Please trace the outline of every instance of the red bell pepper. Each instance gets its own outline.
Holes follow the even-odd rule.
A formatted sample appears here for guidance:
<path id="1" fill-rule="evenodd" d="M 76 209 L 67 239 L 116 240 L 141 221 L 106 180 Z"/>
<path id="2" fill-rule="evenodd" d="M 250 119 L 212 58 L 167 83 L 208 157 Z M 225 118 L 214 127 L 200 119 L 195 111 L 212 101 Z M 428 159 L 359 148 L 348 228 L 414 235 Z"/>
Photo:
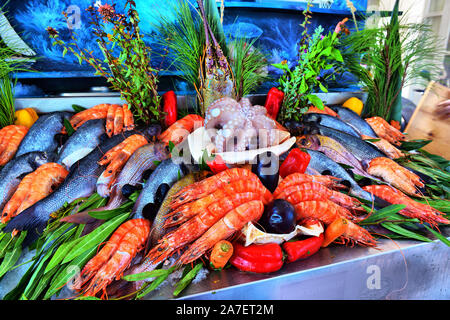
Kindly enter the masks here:
<path id="1" fill-rule="evenodd" d="M 275 120 L 281 107 L 284 97 L 284 93 L 275 87 L 272 87 L 267 94 L 265 105 L 266 111 L 267 109 L 267 114 L 273 119 Z"/>
<path id="2" fill-rule="evenodd" d="M 283 242 L 282 246 L 287 255 L 286 262 L 293 262 L 298 260 L 307 258 L 316 253 L 320 248 L 323 242 L 324 238 L 323 232 L 317 237 L 315 236 L 302 240 L 290 242 Z"/>
<path id="3" fill-rule="evenodd" d="M 220 155 L 215 155 L 215 156 L 214 160 L 206 162 L 209 167 L 214 174 L 216 174 L 223 171 L 228 169 L 227 165 L 226 164 Z"/>
<path id="4" fill-rule="evenodd" d="M 283 266 L 283 253 L 280 245 L 275 243 L 261 244 L 252 244 L 246 247 L 236 242 L 233 244 L 234 252 L 230 260 L 230 263 L 241 271 L 246 271 L 258 273 L 265 273 L 277 271 Z"/>
<path id="5" fill-rule="evenodd" d="M 305 172 L 310 161 L 311 157 L 307 152 L 302 151 L 298 148 L 295 148 L 290 151 L 288 155 L 281 165 L 279 171 L 280 177 L 284 178 L 289 175 L 296 172 L 303 173 Z"/>
<path id="6" fill-rule="evenodd" d="M 165 127 L 168 127 L 177 121 L 177 99 L 176 95 L 174 91 L 169 91 L 162 95 L 163 111 L 166 113 L 164 119 L 164 123 Z"/>

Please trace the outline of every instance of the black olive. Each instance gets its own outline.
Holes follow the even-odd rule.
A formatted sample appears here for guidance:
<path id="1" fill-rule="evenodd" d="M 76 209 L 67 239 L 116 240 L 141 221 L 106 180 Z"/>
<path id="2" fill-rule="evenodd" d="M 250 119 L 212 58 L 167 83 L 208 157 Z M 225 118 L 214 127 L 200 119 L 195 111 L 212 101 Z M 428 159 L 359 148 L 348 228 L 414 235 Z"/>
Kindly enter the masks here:
<path id="1" fill-rule="evenodd" d="M 123 196 L 127 198 L 134 192 L 137 190 L 143 189 L 142 188 L 142 186 L 140 184 L 135 186 L 134 185 L 126 184 L 122 187 L 121 191 Z"/>
<path id="2" fill-rule="evenodd" d="M 288 202 L 284 200 L 280 199 L 276 199 L 273 203 L 267 206 L 264 211 L 262 216 L 258 222 L 261 226 L 267 233 L 271 233 L 284 234 L 294 231 L 296 224 L 296 219 L 295 208 Z"/>
<path id="3" fill-rule="evenodd" d="M 279 179 L 279 157 L 271 152 L 270 151 L 258 155 L 252 162 L 252 172 L 258 176 L 262 183 L 270 192 L 274 192 L 277 187 Z"/>
<path id="4" fill-rule="evenodd" d="M 160 185 L 155 193 L 155 204 L 157 205 L 161 205 L 166 195 L 170 188 L 170 186 L 166 183 L 164 183 Z"/>

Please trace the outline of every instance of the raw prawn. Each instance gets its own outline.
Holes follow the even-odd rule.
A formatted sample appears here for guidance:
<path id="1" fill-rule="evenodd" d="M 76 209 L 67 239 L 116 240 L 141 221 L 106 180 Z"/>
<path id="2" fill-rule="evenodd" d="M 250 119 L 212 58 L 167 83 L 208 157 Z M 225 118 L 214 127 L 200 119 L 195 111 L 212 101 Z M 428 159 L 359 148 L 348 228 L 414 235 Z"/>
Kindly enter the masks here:
<path id="1" fill-rule="evenodd" d="M 0 166 L 3 166 L 11 160 L 14 156 L 17 151 L 20 144 L 22 140 L 28 132 L 28 128 L 26 126 L 18 125 L 10 125 L 5 127 L 0 130 Z"/>
<path id="2" fill-rule="evenodd" d="M 352 215 L 347 210 L 328 200 L 323 201 L 304 201 L 294 205 L 296 212 L 297 220 L 307 220 L 311 219 L 320 221 L 326 225 L 330 224 L 337 219 L 343 217 L 347 219 L 349 223 L 348 229 L 341 237 L 342 242 L 347 242 L 356 243 L 369 246 L 376 246 L 376 241 L 367 230 L 357 225 L 351 221 Z"/>
<path id="3" fill-rule="evenodd" d="M 434 226 L 438 223 L 450 224 L 450 221 L 443 217 L 443 213 L 435 209 L 428 205 L 415 201 L 404 194 L 398 190 L 390 186 L 384 185 L 371 185 L 367 186 L 364 186 L 363 189 L 388 202 L 394 204 L 403 204 L 407 207 L 399 211 L 399 213 L 405 216 L 412 218 L 416 218 L 423 222 L 426 222 Z"/>
<path id="4" fill-rule="evenodd" d="M 209 195 L 192 202 L 187 203 L 168 213 L 166 217 L 165 227 L 168 227 L 178 225 L 203 211 L 212 203 L 220 199 L 233 196 L 233 194 L 248 193 L 253 193 L 258 196 L 259 201 L 260 199 L 265 205 L 272 201 L 272 193 L 264 187 L 260 181 L 256 180 L 236 180 L 215 191 Z"/>
<path id="5" fill-rule="evenodd" d="M 387 121 L 380 117 L 373 117 L 369 118 L 364 119 L 371 127 L 379 137 L 384 139 L 393 144 L 398 146 L 401 145 L 401 141 L 405 140 L 405 135 L 397 129 L 389 124 Z"/>
<path id="6" fill-rule="evenodd" d="M 290 186 L 285 188 L 281 194 L 276 198 L 286 200 L 291 203 L 296 204 L 302 201 L 323 200 L 329 200 L 345 208 L 352 210 L 358 209 L 362 209 L 361 204 L 358 200 L 343 193 L 329 189 L 325 186 L 319 183 L 315 182 L 306 182 L 304 183 Z"/>
<path id="7" fill-rule="evenodd" d="M 109 240 L 97 254 L 84 267 L 79 276 L 75 279 L 74 286 L 78 291 L 82 291 L 84 296 L 94 296 L 103 289 L 106 293 L 106 288 L 114 279 L 119 280 L 125 270 L 139 251 L 143 249 L 149 235 L 150 227 L 150 222 L 145 219 L 131 219 L 122 224 L 112 235 Z"/>
<path id="8" fill-rule="evenodd" d="M 143 135 L 136 134 L 129 137 L 117 146 L 112 149 L 106 153 L 104 157 L 98 161 L 98 164 L 103 165 L 109 164 L 103 172 L 97 181 L 97 191 L 100 195 L 104 197 L 109 195 L 110 189 L 117 175 L 122 168 L 128 160 L 131 155 L 139 148 L 144 145 L 148 143 L 147 139 Z"/>
<path id="9" fill-rule="evenodd" d="M 424 187 L 424 185 L 421 181 L 419 176 L 405 168 L 401 166 L 392 160 L 388 158 L 384 157 L 378 157 L 373 159 L 368 163 L 366 172 L 371 175 L 382 178 L 385 181 L 389 183 L 393 186 L 408 194 L 418 196 L 421 194 L 417 189 L 417 187 Z"/>
<path id="10" fill-rule="evenodd" d="M 189 114 L 183 118 L 178 120 L 163 132 L 159 135 L 158 139 L 160 139 L 164 144 L 168 145 L 170 141 L 176 145 L 180 143 L 192 132 L 196 129 L 203 126 L 205 120 L 201 116 L 193 114 Z"/>
<path id="11" fill-rule="evenodd" d="M 178 227 L 177 229 L 168 233 L 162 238 L 158 242 L 149 252 L 147 256 L 152 262 L 156 263 L 162 261 L 179 249 L 202 236 L 206 231 L 229 212 L 241 205 L 248 202 L 256 200 L 262 204 L 261 195 L 258 193 L 245 192 L 223 198 L 209 205 L 206 209 Z"/>
<path id="12" fill-rule="evenodd" d="M 235 181 L 240 180 L 253 180 L 260 181 L 258 177 L 253 173 L 249 170 L 244 168 L 231 168 L 223 171 L 213 176 L 207 178 L 188 186 L 184 188 L 174 195 L 174 200 L 171 204 L 171 208 L 174 209 L 180 206 L 185 203 L 204 197 L 212 193 L 218 189 L 223 187 Z"/>
<path id="13" fill-rule="evenodd" d="M 129 131 L 129 130 L 133 130 L 135 126 L 134 124 L 134 120 L 133 115 L 127 104 L 124 104 L 123 107 L 124 130 Z"/>
<path id="14" fill-rule="evenodd" d="M 107 113 L 108 109 L 110 106 L 110 104 L 100 104 L 91 108 L 81 111 L 77 113 L 73 116 L 71 118 L 69 121 L 75 131 L 78 128 L 87 121 L 89 120 L 106 118 Z M 62 133 L 66 134 L 67 133 L 65 127 L 63 127 L 62 132 Z"/>
<path id="15" fill-rule="evenodd" d="M 62 166 L 56 163 L 47 163 L 42 165 L 37 169 L 23 178 L 18 188 L 5 207 L 2 213 L 2 223 L 5 223 L 18 214 L 35 203 L 47 196 L 60 184 L 63 182 L 68 173 L 68 171 Z"/>
<path id="16" fill-rule="evenodd" d="M 237 231 L 241 230 L 245 223 L 257 221 L 261 216 L 264 210 L 264 206 L 263 201 L 255 200 L 242 204 L 229 212 L 222 218 L 218 221 L 210 228 L 188 248 L 176 262 L 177 265 L 182 265 L 190 263 L 203 255 L 206 251 L 214 246 L 218 241 L 226 239 L 233 235 Z"/>
<path id="17" fill-rule="evenodd" d="M 279 184 L 273 194 L 274 198 L 282 198 L 285 196 L 284 192 L 287 188 L 292 186 L 297 185 L 308 182 L 315 182 L 323 185 L 330 188 L 336 188 L 338 185 L 339 179 L 332 176 L 322 175 L 324 176 L 318 175 L 312 175 L 300 173 L 293 173 L 284 178 Z"/>
<path id="18" fill-rule="evenodd" d="M 392 159 L 396 159 L 405 156 L 405 154 L 401 152 L 401 151 L 386 140 L 382 138 L 376 138 L 364 135 L 360 135 L 363 140 L 372 139 L 377 140 L 379 141 L 368 141 L 373 144 L 385 154 Z"/>
<path id="19" fill-rule="evenodd" d="M 329 107 L 325 106 L 323 110 L 320 109 L 314 106 L 310 106 L 307 111 L 306 113 L 317 113 L 326 114 L 339 118 L 338 114 L 335 112 L 330 108 Z"/>

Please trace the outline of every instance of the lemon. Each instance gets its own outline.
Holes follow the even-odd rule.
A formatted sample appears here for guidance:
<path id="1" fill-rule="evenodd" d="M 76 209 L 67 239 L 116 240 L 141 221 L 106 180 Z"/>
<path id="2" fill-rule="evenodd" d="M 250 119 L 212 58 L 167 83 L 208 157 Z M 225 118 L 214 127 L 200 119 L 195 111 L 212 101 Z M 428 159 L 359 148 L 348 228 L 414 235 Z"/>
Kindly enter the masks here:
<path id="1" fill-rule="evenodd" d="M 26 109 L 22 109 L 15 112 L 15 119 L 16 117 L 15 124 L 18 125 L 22 125 L 31 128 L 31 127 L 38 118 L 38 116 L 35 110 L 31 108 L 24 108 Z"/>
<path id="2" fill-rule="evenodd" d="M 348 108 L 355 112 L 360 116 L 363 109 L 363 102 L 359 99 L 355 97 L 351 97 L 343 103 L 343 106 Z"/>

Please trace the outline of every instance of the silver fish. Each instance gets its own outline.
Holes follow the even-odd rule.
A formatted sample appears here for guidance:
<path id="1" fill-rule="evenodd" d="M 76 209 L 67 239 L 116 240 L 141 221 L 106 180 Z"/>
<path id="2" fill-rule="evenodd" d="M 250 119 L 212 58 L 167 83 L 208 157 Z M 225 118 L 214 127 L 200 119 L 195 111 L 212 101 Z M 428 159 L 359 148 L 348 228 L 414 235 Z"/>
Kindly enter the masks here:
<path id="1" fill-rule="evenodd" d="M 101 142 L 101 138 L 105 132 L 105 119 L 94 119 L 86 122 L 75 131 L 67 140 L 59 151 L 55 161 L 60 164 L 65 165 L 69 169 L 73 164 L 87 155 Z"/>
<path id="2" fill-rule="evenodd" d="M 331 109 L 337 113 L 340 119 L 353 127 L 361 134 L 372 137 L 376 138 L 378 137 L 368 123 L 363 119 L 355 112 L 349 108 L 338 106 L 330 106 Z"/>
<path id="3" fill-rule="evenodd" d="M 171 187 L 175 182 L 183 177 L 188 171 L 187 167 L 181 162 L 175 161 L 171 158 L 169 158 L 160 163 L 148 178 L 138 198 L 132 211 L 133 215 L 133 218 L 144 218 L 144 215 L 150 214 L 154 214 L 158 208 L 156 208 L 156 193 L 159 187 L 164 183 Z"/>
<path id="4" fill-rule="evenodd" d="M 60 145 L 56 139 L 56 135 L 61 133 L 64 126 L 64 119 L 69 119 L 72 113 L 68 112 L 53 112 L 40 116 L 39 118 L 32 126 L 21 142 L 16 153 L 15 158 L 26 153 L 34 151 L 44 151 L 51 155 L 55 152 Z"/>

